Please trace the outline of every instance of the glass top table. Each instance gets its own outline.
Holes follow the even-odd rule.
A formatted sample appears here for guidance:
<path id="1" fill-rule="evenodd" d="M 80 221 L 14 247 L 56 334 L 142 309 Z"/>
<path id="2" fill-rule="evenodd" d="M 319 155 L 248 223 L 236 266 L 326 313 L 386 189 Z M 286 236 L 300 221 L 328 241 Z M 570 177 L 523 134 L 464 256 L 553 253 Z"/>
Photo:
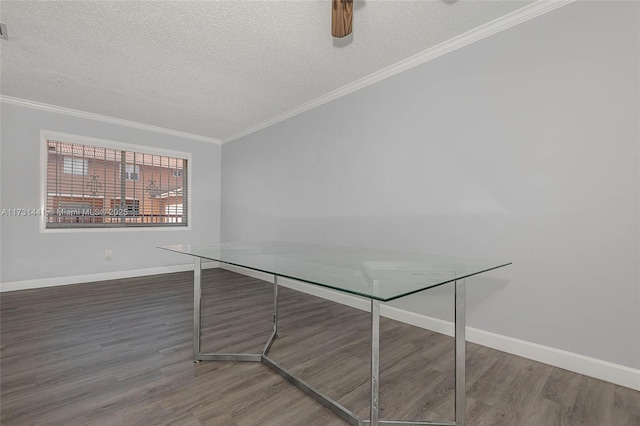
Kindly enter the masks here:
<path id="1" fill-rule="evenodd" d="M 288 242 L 271 242 L 237 243 L 233 242 L 214 245 L 182 245 L 164 246 L 160 248 L 210 260 L 251 269 L 386 302 L 434 287 L 509 265 L 510 262 L 490 260 L 430 255 L 426 254 Z"/>
<path id="2" fill-rule="evenodd" d="M 465 383 L 465 279 L 488 271 L 510 265 L 510 262 L 369 249 L 286 242 L 232 242 L 213 245 L 180 245 L 162 246 L 158 248 L 194 257 L 194 294 L 193 345 L 194 361 L 255 361 L 262 362 L 352 425 L 437 425 L 464 426 L 466 422 Z M 370 299 L 371 335 L 371 358 L 370 383 L 371 387 L 370 418 L 364 419 L 293 374 L 268 356 L 270 349 L 278 335 L 278 278 L 287 278 L 360 296 Z M 455 422 L 422 422 L 386 420 L 379 419 L 379 376 L 380 304 L 449 283 L 454 285 L 455 405 Z M 203 260 L 209 260 L 262 272 L 273 275 L 273 330 L 262 351 L 254 354 L 240 353 L 213 353 L 201 352 L 200 346 L 201 334 L 201 269 Z"/>

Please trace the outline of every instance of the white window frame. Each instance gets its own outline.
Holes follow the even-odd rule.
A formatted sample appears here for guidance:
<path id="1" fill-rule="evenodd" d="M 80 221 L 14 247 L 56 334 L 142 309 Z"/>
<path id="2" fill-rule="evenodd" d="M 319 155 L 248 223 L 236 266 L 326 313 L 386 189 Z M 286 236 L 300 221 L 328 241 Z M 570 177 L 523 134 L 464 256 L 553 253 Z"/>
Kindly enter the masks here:
<path id="1" fill-rule="evenodd" d="M 40 212 L 41 210 L 39 229 L 40 233 L 70 233 L 97 232 L 101 233 L 120 232 L 157 232 L 190 231 L 192 227 L 191 197 L 187 197 L 187 226 L 167 227 L 156 227 L 152 226 L 144 227 L 107 227 L 85 228 L 46 228 L 47 190 L 47 178 L 48 140 L 56 140 L 76 144 L 88 145 L 121 150 L 133 151 L 147 154 L 183 158 L 187 160 L 187 194 L 192 194 L 192 153 L 170 150 L 144 145 L 140 145 L 65 133 L 42 129 L 40 133 Z"/>

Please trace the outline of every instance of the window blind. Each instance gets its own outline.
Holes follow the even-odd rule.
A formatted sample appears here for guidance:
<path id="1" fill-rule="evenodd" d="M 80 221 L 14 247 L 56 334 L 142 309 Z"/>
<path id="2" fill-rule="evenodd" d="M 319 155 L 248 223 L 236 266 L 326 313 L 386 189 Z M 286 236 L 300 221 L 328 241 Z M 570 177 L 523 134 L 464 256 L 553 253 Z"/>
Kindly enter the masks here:
<path id="1" fill-rule="evenodd" d="M 188 187 L 187 159 L 112 148 L 93 146 L 47 139 L 47 165 L 46 228 L 158 226 L 187 226 Z"/>

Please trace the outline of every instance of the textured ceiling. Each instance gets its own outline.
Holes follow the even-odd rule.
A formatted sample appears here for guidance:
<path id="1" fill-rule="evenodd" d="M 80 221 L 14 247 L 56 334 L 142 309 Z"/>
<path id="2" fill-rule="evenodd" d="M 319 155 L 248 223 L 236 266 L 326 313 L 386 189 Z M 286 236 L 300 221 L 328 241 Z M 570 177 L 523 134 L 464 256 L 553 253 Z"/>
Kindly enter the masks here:
<path id="1" fill-rule="evenodd" d="M 3 1 L 0 5 L 1 21 L 7 25 L 9 40 L 1 40 L 0 94 L 220 139 L 228 139 L 273 117 L 531 3 L 522 1 L 442 0 L 414 1 L 356 1 L 354 9 L 353 34 L 345 39 L 333 39 L 330 34 L 330 1 Z"/>

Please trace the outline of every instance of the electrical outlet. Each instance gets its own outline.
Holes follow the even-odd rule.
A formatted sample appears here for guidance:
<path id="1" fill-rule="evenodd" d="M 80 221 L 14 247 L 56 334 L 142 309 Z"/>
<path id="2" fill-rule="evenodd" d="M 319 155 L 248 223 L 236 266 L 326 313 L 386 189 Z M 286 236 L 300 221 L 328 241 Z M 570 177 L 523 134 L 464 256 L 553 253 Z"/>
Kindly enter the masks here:
<path id="1" fill-rule="evenodd" d="M 108 249 L 106 250 L 105 251 L 105 260 L 110 261 L 112 257 L 112 250 Z"/>

